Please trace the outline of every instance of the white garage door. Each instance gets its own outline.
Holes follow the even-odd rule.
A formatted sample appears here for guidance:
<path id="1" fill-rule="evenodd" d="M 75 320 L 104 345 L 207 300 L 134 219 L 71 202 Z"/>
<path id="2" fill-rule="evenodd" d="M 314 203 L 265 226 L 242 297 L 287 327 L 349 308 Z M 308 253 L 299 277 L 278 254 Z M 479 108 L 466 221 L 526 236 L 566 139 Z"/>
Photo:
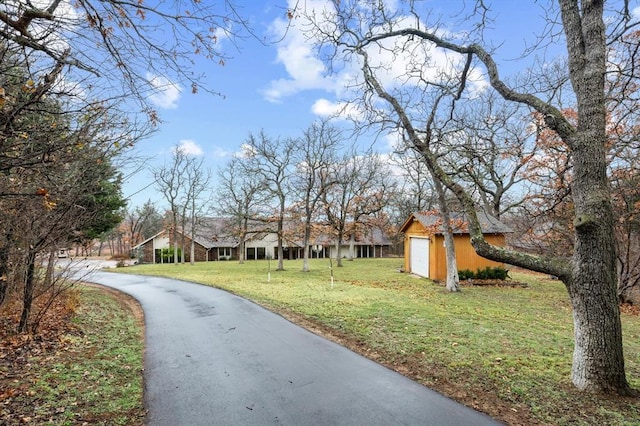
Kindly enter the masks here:
<path id="1" fill-rule="evenodd" d="M 410 240 L 410 265 L 412 273 L 426 277 L 429 277 L 429 239 L 425 238 L 415 238 L 413 236 Z"/>

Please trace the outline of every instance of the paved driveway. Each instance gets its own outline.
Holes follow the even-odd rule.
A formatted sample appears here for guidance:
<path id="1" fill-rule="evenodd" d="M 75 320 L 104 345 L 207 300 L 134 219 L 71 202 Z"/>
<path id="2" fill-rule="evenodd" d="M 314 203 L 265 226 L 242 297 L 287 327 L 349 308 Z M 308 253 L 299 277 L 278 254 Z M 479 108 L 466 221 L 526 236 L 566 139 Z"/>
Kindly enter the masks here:
<path id="1" fill-rule="evenodd" d="M 164 278 L 119 274 L 97 271 L 83 279 L 118 289 L 135 297 L 144 309 L 146 326 L 145 395 L 150 425 L 356 425 L 498 425 L 495 420 L 446 398 L 441 395 L 351 351 L 305 330 L 247 300 L 210 287 Z"/>

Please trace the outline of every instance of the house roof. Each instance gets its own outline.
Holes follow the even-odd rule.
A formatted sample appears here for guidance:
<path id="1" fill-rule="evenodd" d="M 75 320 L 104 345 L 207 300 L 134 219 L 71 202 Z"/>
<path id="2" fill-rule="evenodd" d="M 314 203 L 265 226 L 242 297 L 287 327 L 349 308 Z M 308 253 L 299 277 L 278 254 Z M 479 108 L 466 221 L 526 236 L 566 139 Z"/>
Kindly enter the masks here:
<path id="1" fill-rule="evenodd" d="M 383 230 L 377 226 L 373 226 L 363 233 L 357 233 L 354 244 L 357 246 L 360 245 L 392 245 L 391 241 Z M 312 245 L 332 245 L 336 243 L 336 237 L 326 233 L 321 233 L 312 243 Z M 349 235 L 345 235 L 345 239 L 343 242 L 345 245 L 349 243 Z"/>
<path id="2" fill-rule="evenodd" d="M 213 217 L 211 218 L 202 218 L 196 229 L 196 234 L 194 237 L 194 241 L 206 249 L 221 247 L 237 247 L 239 243 L 237 238 L 232 235 L 233 231 L 233 221 L 229 218 Z M 185 228 L 185 235 L 190 237 L 191 233 L 190 227 Z"/>
<path id="3" fill-rule="evenodd" d="M 443 230 L 442 225 L 443 225 L 441 217 L 438 211 L 414 212 L 401 227 L 400 232 L 405 232 L 408 227 L 413 221 L 417 221 L 427 229 L 432 228 L 436 229 L 436 234 L 442 234 Z M 498 234 L 511 233 L 514 231 L 508 226 L 493 216 L 483 211 L 477 211 L 477 214 L 483 234 Z M 454 234 L 464 234 L 468 233 L 468 219 L 466 214 L 459 212 L 452 212 L 450 215 Z"/>
<path id="4" fill-rule="evenodd" d="M 132 247 L 132 250 L 140 247 L 152 240 L 165 233 L 165 230 L 161 230 L 161 231 Z"/>
<path id="5" fill-rule="evenodd" d="M 235 234 L 237 225 L 232 218 L 222 217 L 199 218 L 194 241 L 205 249 L 224 247 L 235 247 L 239 246 L 239 240 Z M 391 241 L 381 228 L 374 226 L 369 228 L 364 232 L 359 232 L 355 239 L 355 245 L 391 245 Z M 260 221 L 250 221 L 246 241 L 260 240 L 275 233 L 270 222 Z M 318 237 L 312 240 L 311 245 L 330 245 L 335 244 L 335 237 L 322 232 Z M 288 247 L 303 247 L 302 241 L 298 241 L 292 233 L 285 233 L 283 239 Z M 289 221 L 285 223 L 285 228 L 295 229 L 299 224 Z M 187 224 L 184 231 L 184 236 L 191 238 L 191 226 Z M 139 244 L 139 246 L 157 237 L 160 233 Z M 347 235 L 343 244 L 350 243 Z"/>

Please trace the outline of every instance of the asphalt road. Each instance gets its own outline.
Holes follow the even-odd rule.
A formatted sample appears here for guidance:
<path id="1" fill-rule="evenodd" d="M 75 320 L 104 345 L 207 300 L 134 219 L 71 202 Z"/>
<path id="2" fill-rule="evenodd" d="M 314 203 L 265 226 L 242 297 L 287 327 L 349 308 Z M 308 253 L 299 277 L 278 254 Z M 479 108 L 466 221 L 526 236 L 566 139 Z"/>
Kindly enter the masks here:
<path id="1" fill-rule="evenodd" d="M 119 274 L 97 271 L 82 279 L 118 289 L 135 297 L 142 305 L 146 322 L 145 394 L 149 424 L 153 426 L 168 425 L 384 425 L 494 425 L 499 423 L 485 415 L 470 409 L 353 352 L 303 329 L 249 301 L 223 291 L 200 285 L 165 278 Z"/>

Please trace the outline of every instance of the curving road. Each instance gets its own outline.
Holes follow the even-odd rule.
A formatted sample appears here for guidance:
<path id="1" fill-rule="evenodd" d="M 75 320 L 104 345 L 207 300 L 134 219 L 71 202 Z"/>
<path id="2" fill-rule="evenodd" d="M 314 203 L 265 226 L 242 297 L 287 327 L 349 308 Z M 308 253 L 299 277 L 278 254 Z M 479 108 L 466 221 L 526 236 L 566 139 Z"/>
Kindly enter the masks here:
<path id="1" fill-rule="evenodd" d="M 249 301 L 220 290 L 196 284 L 163 278 L 109 273 L 96 270 L 82 279 L 117 289 L 133 296 L 140 302 L 144 311 L 146 324 L 145 393 L 149 424 L 153 426 L 169 425 L 377 425 L 497 425 L 497 421 L 453 401 L 347 349 L 307 331 Z"/>

